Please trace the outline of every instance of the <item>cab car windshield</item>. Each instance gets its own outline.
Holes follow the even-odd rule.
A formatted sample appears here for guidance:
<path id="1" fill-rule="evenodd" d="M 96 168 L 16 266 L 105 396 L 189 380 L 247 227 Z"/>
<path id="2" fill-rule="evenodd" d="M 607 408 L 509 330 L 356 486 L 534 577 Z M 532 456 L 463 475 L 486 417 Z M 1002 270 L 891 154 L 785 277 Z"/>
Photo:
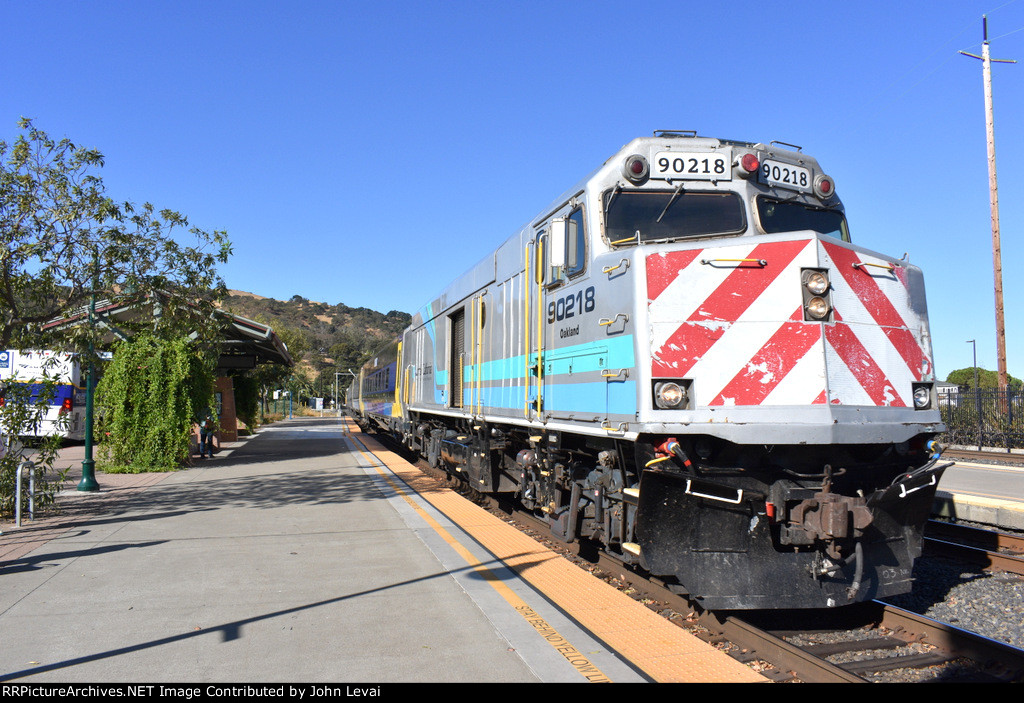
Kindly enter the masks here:
<path id="1" fill-rule="evenodd" d="M 849 242 L 850 238 L 847 224 L 843 211 L 812 207 L 795 201 L 782 201 L 762 196 L 756 199 L 758 217 L 763 230 L 767 233 L 775 233 L 810 230 Z"/>

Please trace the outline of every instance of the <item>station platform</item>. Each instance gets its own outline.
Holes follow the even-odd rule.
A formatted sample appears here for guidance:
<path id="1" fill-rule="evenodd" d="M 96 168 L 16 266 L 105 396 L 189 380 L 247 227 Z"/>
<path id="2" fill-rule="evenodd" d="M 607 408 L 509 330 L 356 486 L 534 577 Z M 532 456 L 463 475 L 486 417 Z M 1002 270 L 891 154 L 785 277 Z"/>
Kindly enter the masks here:
<path id="1" fill-rule="evenodd" d="M 61 496 L 62 515 L 14 526 L 4 522 L 0 539 L 0 681 L 21 683 L 74 682 L 532 683 L 765 682 L 760 674 L 693 636 L 453 492 L 439 487 L 416 469 L 337 418 L 304 418 L 272 424 L 253 437 L 223 447 L 215 458 L 172 474 L 98 475 L 101 490 L 91 495 L 70 490 Z M 77 482 L 72 458 L 71 486 Z"/>
<path id="2" fill-rule="evenodd" d="M 932 510 L 934 516 L 950 518 L 993 526 L 1002 529 L 1024 531 L 1024 455 L 993 452 L 992 457 L 1002 463 L 982 463 L 960 460 L 944 472 L 939 484 Z"/>
<path id="3" fill-rule="evenodd" d="M 933 506 L 933 516 L 994 526 L 1007 530 L 1024 531 L 1024 504 L 1009 500 L 938 491 Z"/>

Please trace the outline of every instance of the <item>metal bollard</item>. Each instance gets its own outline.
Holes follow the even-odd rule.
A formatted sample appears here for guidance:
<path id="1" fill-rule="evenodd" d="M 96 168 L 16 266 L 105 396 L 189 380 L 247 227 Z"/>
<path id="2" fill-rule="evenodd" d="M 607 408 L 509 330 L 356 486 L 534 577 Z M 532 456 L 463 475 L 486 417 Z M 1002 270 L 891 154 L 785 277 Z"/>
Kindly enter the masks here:
<path id="1" fill-rule="evenodd" d="M 22 474 L 23 470 L 27 465 L 29 468 L 29 519 L 34 519 L 34 463 L 28 460 L 24 460 L 19 465 L 16 472 L 16 502 L 15 506 L 16 522 L 17 527 L 21 527 L 21 506 Z"/>

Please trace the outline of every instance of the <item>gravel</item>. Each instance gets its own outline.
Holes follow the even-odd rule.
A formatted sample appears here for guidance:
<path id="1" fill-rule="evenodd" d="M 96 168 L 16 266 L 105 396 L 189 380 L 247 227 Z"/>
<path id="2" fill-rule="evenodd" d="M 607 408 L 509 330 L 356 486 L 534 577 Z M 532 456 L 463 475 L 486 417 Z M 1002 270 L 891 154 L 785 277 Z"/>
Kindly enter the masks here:
<path id="1" fill-rule="evenodd" d="M 917 561 L 914 568 L 915 585 L 911 593 L 887 599 L 893 605 L 1017 647 L 1024 649 L 1024 577 L 1003 572 L 986 572 L 975 566 L 944 558 L 924 556 Z"/>

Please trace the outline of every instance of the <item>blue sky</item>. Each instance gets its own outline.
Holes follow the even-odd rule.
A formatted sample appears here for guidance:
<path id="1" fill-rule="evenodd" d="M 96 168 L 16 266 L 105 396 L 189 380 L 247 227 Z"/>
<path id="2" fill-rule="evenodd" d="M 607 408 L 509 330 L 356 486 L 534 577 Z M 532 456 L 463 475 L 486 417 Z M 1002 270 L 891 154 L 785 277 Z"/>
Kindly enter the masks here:
<path id="1" fill-rule="evenodd" d="M 222 271 L 230 287 L 281 299 L 297 294 L 326 303 L 413 312 L 630 139 L 661 129 L 692 129 L 705 136 L 799 144 L 834 177 L 857 243 L 900 257 L 905 251 L 925 271 L 938 375 L 972 365 L 972 338 L 982 367 L 995 368 L 995 318 L 981 62 L 956 52 L 981 53 L 982 15 L 988 16 L 992 57 L 1024 61 L 1024 0 L 864 2 L 671 1 L 594 2 L 436 0 L 432 2 L 74 1 L 0 2 L 4 26 L 0 55 L 0 136 L 14 139 L 18 117 L 27 116 L 49 134 L 102 150 L 107 160 L 101 174 L 113 197 L 179 210 L 201 229 L 227 229 L 236 253 Z M 1024 63 L 994 65 L 994 99 L 1009 372 L 1024 378 L 1024 284 L 1018 274 L 1024 255 Z"/>

